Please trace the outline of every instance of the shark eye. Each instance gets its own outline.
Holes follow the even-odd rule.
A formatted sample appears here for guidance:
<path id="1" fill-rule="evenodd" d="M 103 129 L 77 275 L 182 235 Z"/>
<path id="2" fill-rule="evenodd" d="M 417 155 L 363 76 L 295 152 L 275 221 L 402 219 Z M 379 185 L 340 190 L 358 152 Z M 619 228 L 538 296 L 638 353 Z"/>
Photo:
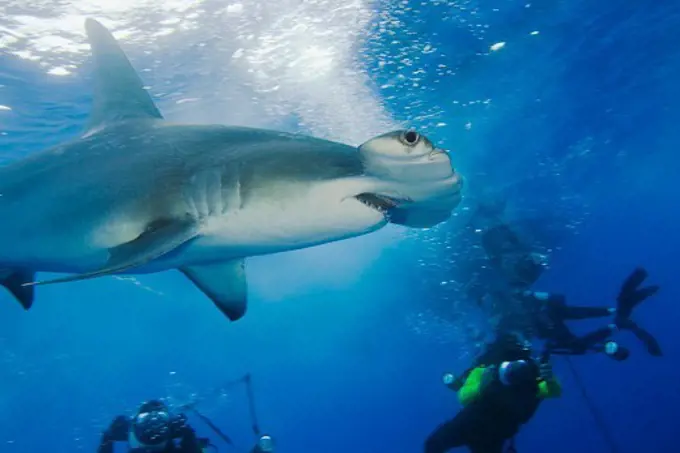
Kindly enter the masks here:
<path id="1" fill-rule="evenodd" d="M 419 142 L 421 137 L 420 136 L 417 132 L 413 131 L 407 131 L 403 133 L 402 133 L 400 137 L 400 139 L 405 145 L 410 146 L 414 146 Z"/>

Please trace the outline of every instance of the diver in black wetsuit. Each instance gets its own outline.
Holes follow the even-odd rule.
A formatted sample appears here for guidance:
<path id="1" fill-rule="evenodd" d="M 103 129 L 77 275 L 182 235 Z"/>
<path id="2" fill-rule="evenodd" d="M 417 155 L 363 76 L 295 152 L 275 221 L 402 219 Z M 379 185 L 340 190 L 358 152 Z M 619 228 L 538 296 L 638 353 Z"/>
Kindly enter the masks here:
<path id="1" fill-rule="evenodd" d="M 136 415 L 130 419 L 124 416 L 119 416 L 115 418 L 107 430 L 103 433 L 97 453 L 114 453 L 114 442 L 127 442 L 131 453 L 161 452 L 166 453 L 172 452 L 179 453 L 203 453 L 210 444 L 209 439 L 197 437 L 194 430 L 187 423 L 187 417 L 183 414 L 172 415 L 165 404 L 160 401 L 154 400 L 143 403 L 140 407 Z"/>
<path id="2" fill-rule="evenodd" d="M 496 269 L 505 276 L 508 285 L 512 288 L 527 288 L 536 282 L 546 269 L 545 256 L 532 250 L 528 245 L 521 241 L 518 235 L 507 224 L 500 224 L 487 229 L 482 235 L 481 240 L 482 246 L 486 253 L 492 267 Z"/>
<path id="3" fill-rule="evenodd" d="M 505 200 L 492 199 L 479 203 L 467 226 L 478 236 L 485 254 L 484 261 L 476 265 L 478 268 L 466 286 L 466 290 L 469 296 L 481 307 L 488 295 L 492 300 L 503 302 L 513 290 L 525 290 L 535 283 L 547 268 L 547 256 L 519 237 L 521 236 L 502 219 L 505 206 Z"/>
<path id="4" fill-rule="evenodd" d="M 633 310 L 636 306 L 657 292 L 659 287 L 655 285 L 640 288 L 648 273 L 642 268 L 636 268 L 624 282 L 617 298 L 618 307 L 608 307 L 569 306 L 563 295 L 525 290 L 516 294 L 527 314 L 534 335 L 541 339 L 545 339 L 553 354 L 581 355 L 591 351 L 604 353 L 617 360 L 625 360 L 629 354 L 627 349 L 608 339 L 619 329 L 629 330 L 644 343 L 649 353 L 654 356 L 662 356 L 662 350 L 654 337 L 630 318 Z M 566 325 L 566 321 L 613 316 L 613 323 L 582 336 L 575 335 Z M 500 325 L 500 330 L 506 330 L 512 327 Z"/>
<path id="5" fill-rule="evenodd" d="M 160 401 L 152 400 L 141 405 L 136 415 L 130 419 L 124 416 L 117 416 L 107 430 L 103 433 L 97 453 L 114 453 L 114 442 L 124 442 L 128 444 L 130 453 L 206 453 L 210 447 L 217 450 L 208 438 L 198 438 L 193 428 L 188 425 L 186 414 L 171 414 L 167 406 Z M 272 438 L 267 435 L 261 435 L 249 453 L 274 453 L 274 446 Z M 232 442 L 208 420 L 201 416 L 227 443 Z"/>
<path id="6" fill-rule="evenodd" d="M 473 453 L 502 453 L 505 444 L 509 443 L 508 452 L 514 452 L 513 438 L 519 431 L 521 427 L 533 418 L 541 402 L 547 398 L 555 398 L 561 396 L 561 386 L 553 376 L 551 367 L 547 356 L 536 359 L 532 358 L 528 344 L 513 335 L 503 334 L 487 346 L 483 354 L 476 359 L 472 367 L 457 379 L 450 372 L 444 375 L 444 384 L 457 393 L 463 409 L 452 419 L 439 425 L 428 437 L 424 446 L 424 453 L 443 453 L 455 448 L 466 447 Z"/>
<path id="7" fill-rule="evenodd" d="M 521 240 L 515 232 L 495 213 L 495 225 L 484 230 L 480 242 L 490 262 L 506 282 L 500 289 L 492 290 L 492 294 L 501 304 L 494 309 L 501 315 L 498 331 L 519 331 L 547 340 L 554 354 L 580 355 L 589 352 L 602 352 L 617 360 L 625 360 L 629 355 L 629 351 L 614 341 L 607 341 L 618 329 L 630 330 L 645 346 L 651 355 L 662 356 L 662 351 L 656 339 L 647 331 L 630 319 L 634 307 L 656 293 L 660 287 L 655 285 L 639 288 L 647 277 L 647 271 L 642 268 L 635 269 L 624 282 L 617 299 L 618 307 L 602 307 L 570 306 L 563 295 L 529 290 L 545 270 L 545 263 L 542 256 Z M 604 317 L 613 316 L 612 323 L 583 336 L 577 336 L 566 326 L 566 321 Z"/>

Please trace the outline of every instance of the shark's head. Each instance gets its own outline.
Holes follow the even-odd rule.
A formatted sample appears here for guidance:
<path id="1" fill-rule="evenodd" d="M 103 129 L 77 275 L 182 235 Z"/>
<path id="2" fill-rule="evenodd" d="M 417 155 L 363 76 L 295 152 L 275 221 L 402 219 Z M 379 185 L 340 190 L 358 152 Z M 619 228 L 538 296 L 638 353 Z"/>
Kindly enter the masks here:
<path id="1" fill-rule="evenodd" d="M 378 188 L 370 193 L 360 194 L 357 198 L 363 203 L 383 213 L 391 223 L 417 228 L 427 228 L 432 227 L 448 219 L 452 211 L 461 202 L 462 177 L 453 169 L 448 152 L 436 147 L 429 139 L 412 130 L 403 130 L 388 133 L 374 138 L 359 146 L 366 176 L 376 179 Z"/>

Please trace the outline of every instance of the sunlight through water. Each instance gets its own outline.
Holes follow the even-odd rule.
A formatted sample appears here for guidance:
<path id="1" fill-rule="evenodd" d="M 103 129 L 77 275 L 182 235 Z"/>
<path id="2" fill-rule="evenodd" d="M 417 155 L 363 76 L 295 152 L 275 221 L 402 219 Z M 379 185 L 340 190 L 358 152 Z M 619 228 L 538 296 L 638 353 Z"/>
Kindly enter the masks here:
<path id="1" fill-rule="evenodd" d="M 396 125 L 384 111 L 380 101 L 368 87 L 369 78 L 355 62 L 357 47 L 374 15 L 367 1 L 318 0 L 314 1 L 290 0 L 278 2 L 257 1 L 221 3 L 203 0 L 75 1 L 64 4 L 34 0 L 26 2 L 10 1 L 0 6 L 4 19 L 0 20 L 0 48 L 17 57 L 34 62 L 53 76 L 69 76 L 76 72 L 89 53 L 83 26 L 85 18 L 94 17 L 110 28 L 146 81 L 150 78 L 143 73 L 151 71 L 156 83 L 148 88 L 156 95 L 165 95 L 186 108 L 174 109 L 172 116 L 184 120 L 203 121 L 203 117 L 223 117 L 223 122 L 263 126 L 294 114 L 302 127 L 317 135 L 359 143 Z M 160 86 L 179 74 L 201 82 L 170 93 Z M 186 49 L 195 46 L 191 63 L 175 68 L 169 52 Z M 191 104 L 199 101 L 221 99 L 206 112 L 202 104 L 200 115 Z M 229 110 L 235 103 L 239 106 L 237 113 Z M 149 53 L 155 61 L 144 58 Z"/>
<path id="2" fill-rule="evenodd" d="M 33 63 L 52 77 L 89 77 L 88 67 L 84 65 L 90 54 L 84 31 L 84 21 L 88 16 L 98 19 L 114 33 L 168 120 L 192 123 L 218 123 L 294 130 L 357 145 L 376 135 L 399 127 L 386 110 L 379 96 L 371 89 L 370 76 L 362 67 L 358 51 L 367 35 L 374 13 L 368 0 L 303 0 L 228 2 L 201 0 L 161 0 L 119 1 L 77 0 L 63 4 L 36 0 L 0 4 L 2 37 L 0 47 L 12 55 Z M 369 264 L 380 252 L 385 243 L 399 239 L 399 235 L 379 233 L 384 239 L 368 241 L 361 254 L 353 254 L 352 260 L 334 260 L 334 272 L 325 272 L 330 278 L 355 275 L 356 269 Z M 326 256 L 312 253 L 305 256 L 306 265 L 325 264 Z M 336 255 L 343 254 L 343 246 L 329 245 Z M 277 287 L 286 295 L 288 279 Z M 174 82 L 181 77 L 186 83 Z"/>

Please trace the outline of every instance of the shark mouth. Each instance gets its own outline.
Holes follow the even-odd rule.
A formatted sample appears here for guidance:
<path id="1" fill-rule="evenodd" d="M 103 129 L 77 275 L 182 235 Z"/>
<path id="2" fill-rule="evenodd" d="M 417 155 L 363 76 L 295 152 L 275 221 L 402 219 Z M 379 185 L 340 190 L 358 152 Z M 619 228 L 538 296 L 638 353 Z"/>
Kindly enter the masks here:
<path id="1" fill-rule="evenodd" d="M 387 215 L 390 209 L 397 207 L 401 202 L 401 200 L 395 199 L 384 195 L 380 195 L 371 193 L 363 193 L 355 196 L 356 199 L 366 206 L 379 212 L 384 215 Z"/>

